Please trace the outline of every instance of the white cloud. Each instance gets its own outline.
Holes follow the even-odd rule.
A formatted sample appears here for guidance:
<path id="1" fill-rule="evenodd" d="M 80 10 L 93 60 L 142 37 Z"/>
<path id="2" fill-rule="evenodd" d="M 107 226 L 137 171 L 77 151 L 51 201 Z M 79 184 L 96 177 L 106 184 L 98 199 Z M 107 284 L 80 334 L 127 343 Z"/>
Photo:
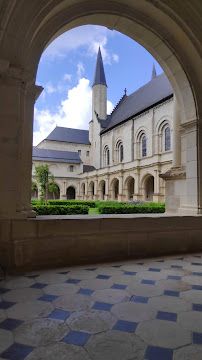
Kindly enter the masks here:
<path id="1" fill-rule="evenodd" d="M 77 65 L 77 75 L 80 79 L 83 74 L 84 74 L 85 70 L 83 65 L 82 62 L 79 62 Z"/>
<path id="2" fill-rule="evenodd" d="M 57 91 L 57 89 L 53 87 L 52 83 L 50 82 L 48 82 L 45 86 L 45 91 L 49 94 L 51 94 Z"/>
<path id="3" fill-rule="evenodd" d="M 63 76 L 64 81 L 71 81 L 72 79 L 72 75 L 70 74 L 64 74 L 64 78 Z"/>
<path id="4" fill-rule="evenodd" d="M 79 79 L 78 85 L 69 90 L 68 93 L 67 99 L 61 102 L 61 106 L 57 110 L 55 113 L 51 113 L 50 110 L 39 110 L 35 107 L 35 120 L 38 130 L 34 132 L 34 146 L 44 139 L 56 126 L 69 127 L 73 128 L 88 129 L 89 125 L 88 124 L 92 117 L 91 113 L 92 109 L 92 90 L 89 85 L 90 81 L 85 78 Z M 108 100 L 107 105 L 108 114 L 113 110 L 113 104 Z"/>
<path id="5" fill-rule="evenodd" d="M 56 58 L 63 58 L 67 56 L 69 51 L 76 50 L 79 48 L 87 47 L 87 51 L 85 51 L 86 56 L 93 56 L 97 55 L 98 47 L 100 46 L 104 63 L 111 64 L 112 61 L 118 62 L 119 58 L 113 51 L 107 48 L 108 38 L 113 36 L 113 31 L 101 26 L 86 25 L 75 28 L 63 34 L 56 39 L 47 47 L 42 56 L 42 61 L 44 59 L 53 60 Z"/>

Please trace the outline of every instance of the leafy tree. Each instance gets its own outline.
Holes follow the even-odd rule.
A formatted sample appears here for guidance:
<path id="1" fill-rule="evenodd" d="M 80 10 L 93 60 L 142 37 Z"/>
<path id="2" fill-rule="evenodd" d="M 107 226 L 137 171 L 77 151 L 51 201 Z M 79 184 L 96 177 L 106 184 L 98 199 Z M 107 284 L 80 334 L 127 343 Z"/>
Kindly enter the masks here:
<path id="1" fill-rule="evenodd" d="M 35 167 L 35 171 L 37 176 L 38 176 L 38 180 L 40 184 L 41 198 L 43 204 L 47 204 L 48 191 L 49 181 L 49 177 L 53 177 L 52 173 L 51 173 L 48 165 L 47 164 L 45 165 L 39 165 Z"/>
<path id="2" fill-rule="evenodd" d="M 33 182 L 31 188 L 31 189 L 34 193 L 36 198 L 36 193 L 38 189 L 37 185 L 35 185 L 37 184 Z"/>
<path id="3" fill-rule="evenodd" d="M 49 184 L 49 188 L 48 186 L 49 192 L 53 193 L 53 197 L 55 201 L 55 194 L 58 194 L 59 193 L 58 188 L 58 187 L 55 182 L 54 180 L 54 176 L 52 174 L 51 178 L 51 182 Z"/>

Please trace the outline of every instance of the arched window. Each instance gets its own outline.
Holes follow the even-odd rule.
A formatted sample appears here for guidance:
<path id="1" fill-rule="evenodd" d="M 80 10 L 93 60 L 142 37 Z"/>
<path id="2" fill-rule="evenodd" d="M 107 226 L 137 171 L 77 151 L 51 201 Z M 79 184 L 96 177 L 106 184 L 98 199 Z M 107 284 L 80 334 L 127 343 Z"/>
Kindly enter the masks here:
<path id="1" fill-rule="evenodd" d="M 106 145 L 103 150 L 103 166 L 107 166 L 110 165 L 110 152 L 108 146 L 109 145 Z"/>
<path id="2" fill-rule="evenodd" d="M 165 132 L 165 151 L 171 150 L 170 149 L 170 128 L 168 127 L 166 127 Z"/>
<path id="3" fill-rule="evenodd" d="M 146 142 L 146 138 L 145 134 L 142 138 L 142 157 L 146 157 L 147 153 L 147 146 Z"/>
<path id="4" fill-rule="evenodd" d="M 72 165 L 71 164 L 69 168 L 70 172 L 74 172 L 74 166 Z"/>
<path id="5" fill-rule="evenodd" d="M 106 162 L 108 166 L 110 163 L 110 154 L 109 149 L 107 149 L 106 154 Z"/>
<path id="6" fill-rule="evenodd" d="M 123 144 L 121 144 L 120 147 L 120 162 L 124 161 L 123 160 Z"/>

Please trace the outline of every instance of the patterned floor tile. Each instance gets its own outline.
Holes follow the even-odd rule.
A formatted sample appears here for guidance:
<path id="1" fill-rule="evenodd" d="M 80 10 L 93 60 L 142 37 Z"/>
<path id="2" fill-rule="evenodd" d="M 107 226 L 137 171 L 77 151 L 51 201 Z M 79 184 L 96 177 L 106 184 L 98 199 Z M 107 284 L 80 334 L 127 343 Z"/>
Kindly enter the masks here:
<path id="1" fill-rule="evenodd" d="M 110 311 L 113 305 L 108 303 L 98 302 L 96 302 L 92 308 L 92 309 L 106 311 Z"/>
<path id="2" fill-rule="evenodd" d="M 77 294 L 88 295 L 89 296 L 93 294 L 94 292 L 94 290 L 86 289 L 80 289 L 77 293 Z"/>
<path id="3" fill-rule="evenodd" d="M 105 279 L 106 280 L 110 278 L 110 276 L 106 275 L 99 275 L 95 278 L 100 279 Z"/>
<path id="4" fill-rule="evenodd" d="M 76 284 L 80 282 L 82 280 L 74 279 L 69 279 L 65 282 L 71 284 Z"/>
<path id="5" fill-rule="evenodd" d="M 194 332 L 193 335 L 193 343 L 196 344 L 202 345 L 202 333 L 198 333 Z"/>
<path id="6" fill-rule="evenodd" d="M 144 278 L 141 282 L 142 284 L 146 284 L 155 285 L 156 282 L 153 280 L 144 280 Z"/>
<path id="7" fill-rule="evenodd" d="M 38 301 L 42 301 L 51 302 L 55 300 L 58 296 L 45 294 L 46 295 L 44 295 L 37 299 Z"/>
<path id="8" fill-rule="evenodd" d="M 119 319 L 113 328 L 113 330 L 117 330 L 131 333 L 134 333 L 138 324 L 139 323 L 126 321 L 120 320 Z"/>
<path id="9" fill-rule="evenodd" d="M 198 285 L 192 285 L 192 289 L 197 290 L 202 290 L 202 286 Z"/>
<path id="10" fill-rule="evenodd" d="M 2 309 L 6 310 L 10 308 L 11 307 L 16 304 L 15 302 L 3 301 L 1 301 L 0 304 L 0 309 Z"/>
<path id="11" fill-rule="evenodd" d="M 144 303 L 148 303 L 148 299 L 150 299 L 148 297 L 134 296 L 130 299 L 131 302 Z"/>
<path id="12" fill-rule="evenodd" d="M 170 275 L 169 274 L 168 279 L 175 280 L 181 280 L 181 277 L 179 276 L 174 276 Z"/>
<path id="13" fill-rule="evenodd" d="M 192 304 L 192 310 L 194 311 L 198 311 L 202 312 L 202 305 L 200 304 Z"/>
<path id="14" fill-rule="evenodd" d="M 38 289 L 42 289 L 48 285 L 46 284 L 40 283 L 36 283 L 31 286 L 29 287 L 31 288 Z"/>
<path id="15" fill-rule="evenodd" d="M 179 297 L 179 292 L 176 291 L 166 290 L 164 291 L 164 295 L 169 296 Z"/>
<path id="16" fill-rule="evenodd" d="M 132 275 L 132 276 L 137 274 L 137 272 L 127 271 L 126 272 L 125 270 L 124 275 Z"/>
<path id="17" fill-rule="evenodd" d="M 6 319 L 2 322 L 0 324 L 0 328 L 2 329 L 9 330 L 11 331 L 15 329 L 23 323 L 23 321 L 9 318 Z"/>
<path id="18" fill-rule="evenodd" d="M 111 289 L 115 289 L 124 290 L 126 289 L 127 285 L 113 284 L 111 287 Z"/>
<path id="19" fill-rule="evenodd" d="M 67 311 L 61 310 L 55 310 L 50 314 L 49 313 L 48 318 L 60 320 L 66 320 L 71 314 L 72 313 Z"/>
<path id="20" fill-rule="evenodd" d="M 79 346 L 84 346 L 89 339 L 91 335 L 92 334 L 85 333 L 83 332 L 71 331 L 68 334 L 62 341 L 66 343 L 73 344 Z"/>
<path id="21" fill-rule="evenodd" d="M 32 352 L 34 348 L 33 347 L 21 344 L 16 343 L 14 344 L 4 352 L 0 355 L 4 358 L 10 360 L 23 360 Z"/>
<path id="22" fill-rule="evenodd" d="M 149 268 L 149 271 L 158 272 L 162 271 L 160 270 L 162 269 L 154 268 Z"/>
<path id="23" fill-rule="evenodd" d="M 175 265 L 171 265 L 171 268 L 178 269 L 182 269 L 183 267 L 184 266 Z"/>
<path id="24" fill-rule="evenodd" d="M 2 288 L 0 288 L 0 295 L 3 295 L 10 291 L 10 289 Z"/>
<path id="25" fill-rule="evenodd" d="M 157 317 L 156 318 L 160 320 L 164 320 L 176 322 L 177 320 L 177 315 L 176 313 L 172 313 L 159 311 L 157 314 Z"/>
<path id="26" fill-rule="evenodd" d="M 147 360 L 172 360 L 173 352 L 171 349 L 162 348 L 160 347 L 148 346 L 145 358 Z"/>

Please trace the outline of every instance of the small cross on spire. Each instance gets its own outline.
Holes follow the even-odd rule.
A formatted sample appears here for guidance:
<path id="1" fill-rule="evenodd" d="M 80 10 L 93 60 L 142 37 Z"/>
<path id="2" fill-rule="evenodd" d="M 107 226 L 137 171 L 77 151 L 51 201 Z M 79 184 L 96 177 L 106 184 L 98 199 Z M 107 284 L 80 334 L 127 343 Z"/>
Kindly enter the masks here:
<path id="1" fill-rule="evenodd" d="M 124 90 L 124 94 L 126 95 L 127 91 L 126 87 Z"/>

